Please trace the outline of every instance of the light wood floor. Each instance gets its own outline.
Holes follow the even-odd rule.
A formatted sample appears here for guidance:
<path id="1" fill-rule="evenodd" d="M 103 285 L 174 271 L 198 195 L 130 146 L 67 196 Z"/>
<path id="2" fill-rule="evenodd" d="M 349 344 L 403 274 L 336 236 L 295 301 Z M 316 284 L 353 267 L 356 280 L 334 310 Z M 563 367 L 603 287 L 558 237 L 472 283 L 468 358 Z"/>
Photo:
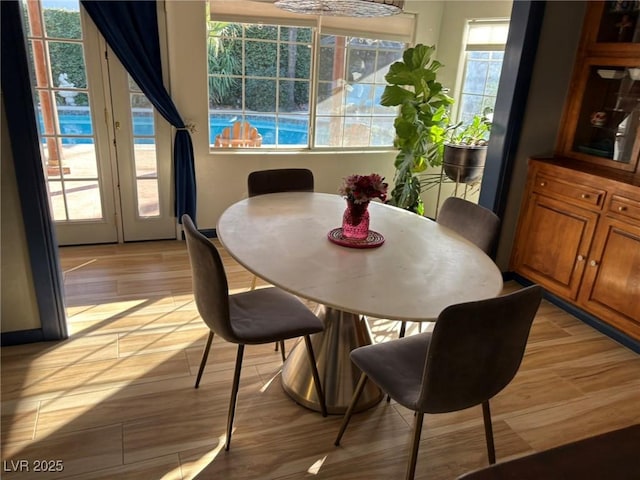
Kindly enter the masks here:
<path id="1" fill-rule="evenodd" d="M 342 417 L 323 417 L 294 403 L 281 389 L 279 371 L 282 361 L 271 345 L 247 347 L 231 452 L 222 449 L 236 347 L 216 339 L 200 389 L 194 390 L 193 384 L 207 332 L 193 305 L 189 270 L 184 242 L 154 242 L 94 247 L 70 247 L 61 249 L 70 340 L 2 348 L 2 479 L 55 478 L 94 479 L 295 479 L 311 477 L 333 479 L 392 479 L 404 477 L 413 414 L 395 403 L 383 403 L 354 417 L 340 447 L 332 446 Z M 492 401 L 497 457 L 501 461 L 640 422 L 640 357 L 545 301 L 535 321 L 522 367 L 513 382 Z M 487 464 L 480 407 L 456 413 L 426 416 L 416 478 L 449 479 Z M 246 290 L 252 276 L 224 255 L 232 291 Z M 398 324 L 378 319 L 371 324 L 377 342 L 397 336 Z M 33 472 L 34 460 L 62 460 L 65 471 L 50 475 Z M 9 472 L 18 460 L 29 460 L 30 472 Z M 508 284 L 507 291 L 519 286 Z"/>

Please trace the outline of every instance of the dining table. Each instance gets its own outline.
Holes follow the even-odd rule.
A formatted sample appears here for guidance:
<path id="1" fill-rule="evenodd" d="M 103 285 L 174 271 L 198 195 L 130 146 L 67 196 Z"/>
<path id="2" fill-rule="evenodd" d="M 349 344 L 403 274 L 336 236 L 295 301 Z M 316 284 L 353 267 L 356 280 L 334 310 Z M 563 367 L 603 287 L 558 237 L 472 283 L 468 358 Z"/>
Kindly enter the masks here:
<path id="1" fill-rule="evenodd" d="M 346 411 L 361 373 L 350 361 L 349 354 L 354 348 L 372 343 L 372 337 L 367 320 L 371 318 L 433 323 L 446 306 L 493 297 L 500 295 L 503 285 L 501 272 L 489 256 L 462 236 L 430 219 L 402 209 L 375 201 L 369 205 L 371 235 L 363 242 L 342 242 L 334 235 L 341 226 L 346 203 L 343 197 L 333 194 L 313 192 L 285 192 L 250 197 L 233 204 L 222 213 L 216 227 L 217 238 L 232 257 L 249 271 L 271 284 L 317 305 L 315 312 L 324 322 L 325 331 L 311 336 L 329 414 L 341 414 Z M 303 343 L 298 343 L 289 354 L 282 368 L 282 385 L 286 393 L 298 403 L 313 410 L 321 411 Z M 375 384 L 369 382 L 354 411 L 363 411 L 377 404 L 385 396 Z"/>

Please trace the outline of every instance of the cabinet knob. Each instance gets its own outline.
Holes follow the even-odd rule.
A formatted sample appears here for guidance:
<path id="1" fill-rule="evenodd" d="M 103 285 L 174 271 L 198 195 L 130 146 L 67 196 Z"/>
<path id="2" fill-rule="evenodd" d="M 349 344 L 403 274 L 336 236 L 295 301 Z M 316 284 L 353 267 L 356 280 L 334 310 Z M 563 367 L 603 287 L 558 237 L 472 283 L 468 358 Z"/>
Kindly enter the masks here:
<path id="1" fill-rule="evenodd" d="M 546 182 L 542 181 L 544 182 L 540 182 L 540 186 L 542 187 L 546 186 Z"/>
<path id="2" fill-rule="evenodd" d="M 590 266 L 594 267 L 598 266 L 598 262 L 596 260 L 592 260 L 589 262 Z"/>
<path id="3" fill-rule="evenodd" d="M 585 260 L 584 256 L 582 255 L 578 255 L 577 260 L 581 262 Z"/>
<path id="4" fill-rule="evenodd" d="M 619 212 L 623 212 L 627 210 L 627 207 L 625 206 L 619 206 L 618 209 Z"/>
<path id="5" fill-rule="evenodd" d="M 590 196 L 589 194 L 582 193 L 584 194 L 581 194 L 581 198 L 583 199 L 587 199 L 591 197 Z"/>

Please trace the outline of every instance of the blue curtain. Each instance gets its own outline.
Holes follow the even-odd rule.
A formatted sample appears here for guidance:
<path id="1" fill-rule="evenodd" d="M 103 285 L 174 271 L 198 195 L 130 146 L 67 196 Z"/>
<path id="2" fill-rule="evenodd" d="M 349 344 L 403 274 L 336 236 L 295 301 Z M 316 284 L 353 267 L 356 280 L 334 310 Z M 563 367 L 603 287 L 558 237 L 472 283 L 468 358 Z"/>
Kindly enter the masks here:
<path id="1" fill-rule="evenodd" d="M 81 0 L 82 4 L 111 48 L 134 80 L 161 115 L 177 129 L 175 136 L 173 158 L 174 165 L 175 213 L 180 223 L 182 215 L 186 213 L 195 221 L 196 217 L 196 187 L 193 148 L 190 134 L 166 89 L 163 85 L 156 5 L 156 1 L 109 1 Z"/>

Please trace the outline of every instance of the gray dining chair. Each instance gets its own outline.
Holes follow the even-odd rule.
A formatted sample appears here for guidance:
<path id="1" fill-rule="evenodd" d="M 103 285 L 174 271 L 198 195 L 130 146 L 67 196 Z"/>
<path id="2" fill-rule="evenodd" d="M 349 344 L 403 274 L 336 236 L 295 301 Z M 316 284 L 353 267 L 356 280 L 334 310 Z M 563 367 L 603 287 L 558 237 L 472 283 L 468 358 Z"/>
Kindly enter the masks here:
<path id="1" fill-rule="evenodd" d="M 474 244 L 493 259 L 494 252 L 500 230 L 501 221 L 499 217 L 492 211 L 482 206 L 458 197 L 449 197 L 444 202 L 436 219 L 436 223 L 452 230 Z M 406 332 L 406 322 L 402 320 L 400 328 L 399 337 L 404 337 Z"/>
<path id="2" fill-rule="evenodd" d="M 225 449 L 229 450 L 245 345 L 263 344 L 303 336 L 312 372 L 314 385 L 321 407 L 322 415 L 326 416 L 327 412 L 310 336 L 323 330 L 323 323 L 298 298 L 275 287 L 254 290 L 231 295 L 228 291 L 228 284 L 222 260 L 215 245 L 197 230 L 190 217 L 185 214 L 182 219 L 192 274 L 193 291 L 198 312 L 210 330 L 199 368 L 194 388 L 198 388 L 207 360 L 214 336 L 218 335 L 228 342 L 238 345 L 232 389 L 228 413 L 226 442 Z"/>
<path id="3" fill-rule="evenodd" d="M 521 364 L 532 323 L 541 302 L 542 288 L 536 284 L 503 296 L 449 306 L 438 316 L 433 331 L 355 349 L 350 354 L 352 362 L 363 371 L 335 441 L 338 446 L 366 383 L 370 379 L 401 405 L 416 412 L 413 437 L 405 479 L 414 479 L 424 413 L 433 414 L 457 411 L 481 404 L 482 406 L 489 463 L 495 463 L 495 453 L 489 401 L 512 381 Z"/>
<path id="4" fill-rule="evenodd" d="M 249 174 L 247 178 L 248 196 L 250 197 L 272 193 L 276 193 L 296 191 L 310 192 L 314 192 L 314 177 L 311 170 L 304 168 L 284 168 L 282 169 L 273 169 L 254 171 Z M 279 344 L 283 363 L 286 358 L 284 340 L 276 343 L 275 348 L 277 352 Z M 254 274 L 251 281 L 250 290 L 255 289 L 257 278 Z"/>

